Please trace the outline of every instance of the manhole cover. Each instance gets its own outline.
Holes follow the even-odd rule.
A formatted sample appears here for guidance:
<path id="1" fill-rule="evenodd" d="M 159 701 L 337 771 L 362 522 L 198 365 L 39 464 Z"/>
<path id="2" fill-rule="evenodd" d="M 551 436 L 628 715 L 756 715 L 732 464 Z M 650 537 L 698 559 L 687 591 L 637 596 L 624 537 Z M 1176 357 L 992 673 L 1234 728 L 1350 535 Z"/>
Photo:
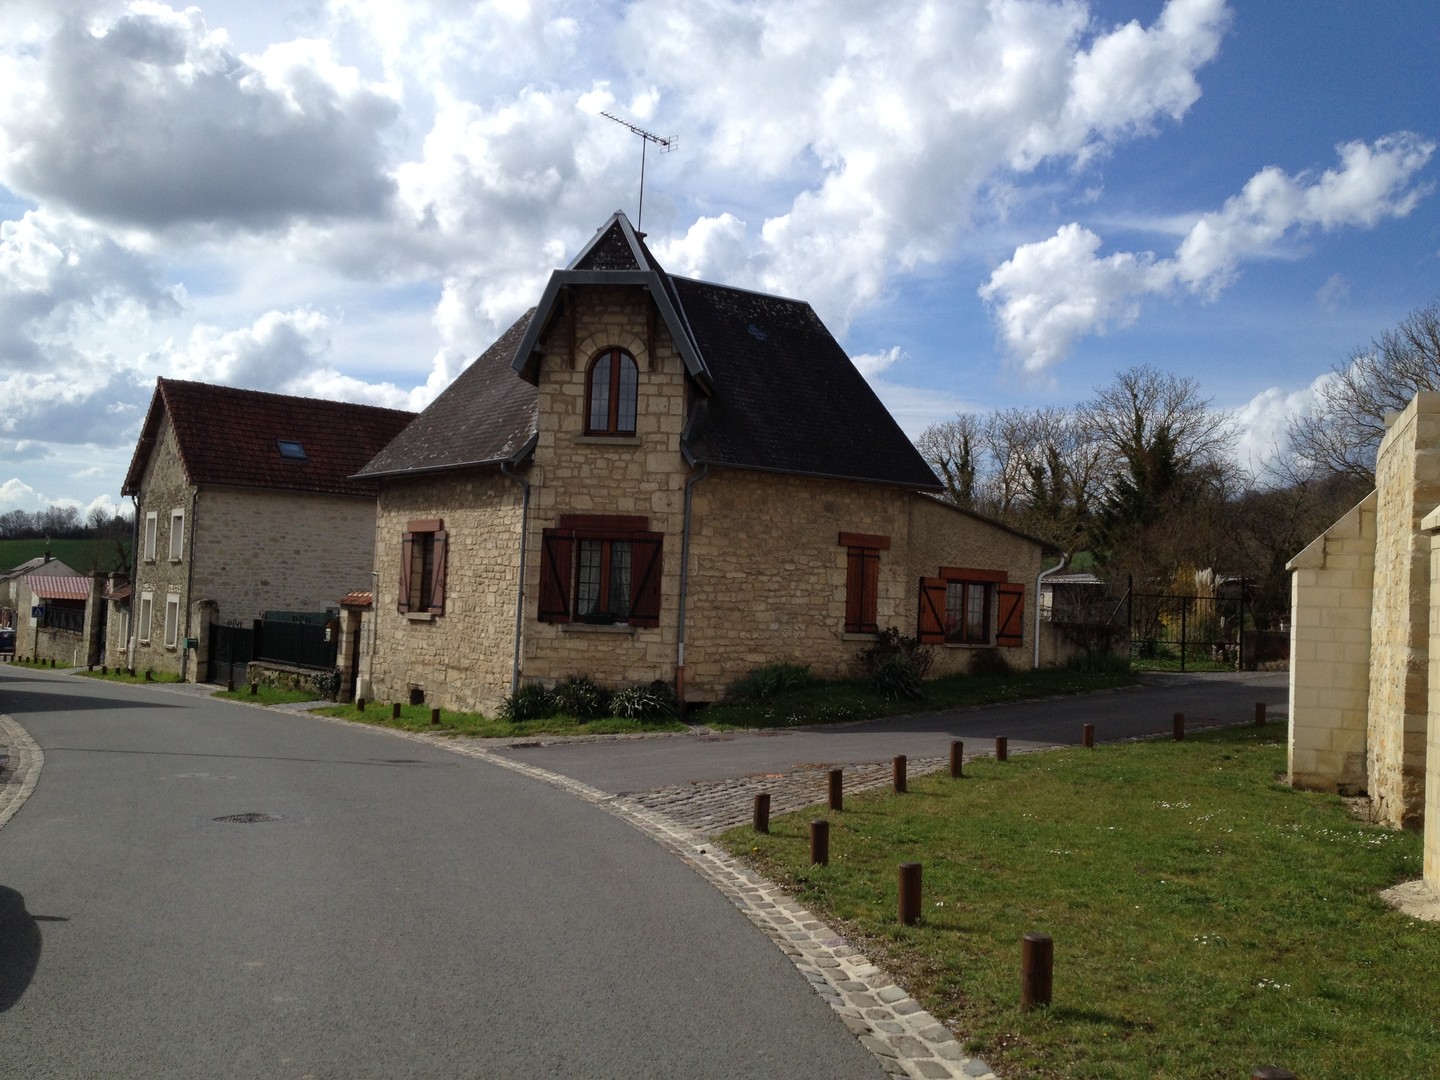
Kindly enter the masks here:
<path id="1" fill-rule="evenodd" d="M 280 817 L 266 813 L 256 812 L 248 812 L 213 818 L 215 822 L 243 824 L 273 822 L 282 821 Z"/>

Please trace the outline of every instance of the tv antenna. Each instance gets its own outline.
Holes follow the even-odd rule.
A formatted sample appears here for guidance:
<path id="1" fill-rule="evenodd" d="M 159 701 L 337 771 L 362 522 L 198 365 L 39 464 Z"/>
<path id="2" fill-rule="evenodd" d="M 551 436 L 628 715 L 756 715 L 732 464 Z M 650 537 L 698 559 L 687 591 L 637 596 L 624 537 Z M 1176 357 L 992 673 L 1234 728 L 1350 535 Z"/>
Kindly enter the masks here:
<path id="1" fill-rule="evenodd" d="M 612 114 L 602 111 L 601 115 L 626 127 L 642 139 L 642 153 L 639 206 L 637 211 L 636 230 L 640 229 L 643 218 L 643 204 L 646 151 L 650 143 L 655 143 L 662 154 L 672 151 L 678 146 L 678 136 L 662 137 Z"/>

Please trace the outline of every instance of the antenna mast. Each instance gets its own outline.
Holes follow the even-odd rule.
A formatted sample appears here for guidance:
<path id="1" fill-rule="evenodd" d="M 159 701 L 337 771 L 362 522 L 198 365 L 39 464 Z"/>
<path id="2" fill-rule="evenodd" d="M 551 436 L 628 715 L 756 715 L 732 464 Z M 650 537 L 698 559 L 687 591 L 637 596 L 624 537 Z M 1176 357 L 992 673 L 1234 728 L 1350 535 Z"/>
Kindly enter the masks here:
<path id="1" fill-rule="evenodd" d="M 602 111 L 601 115 L 622 125 L 641 137 L 642 141 L 642 159 L 641 166 L 639 207 L 637 211 L 636 230 L 640 229 L 643 218 L 643 204 L 646 151 L 650 143 L 656 144 L 662 153 L 670 152 L 678 146 L 678 136 L 661 137 L 653 133 L 612 114 Z"/>

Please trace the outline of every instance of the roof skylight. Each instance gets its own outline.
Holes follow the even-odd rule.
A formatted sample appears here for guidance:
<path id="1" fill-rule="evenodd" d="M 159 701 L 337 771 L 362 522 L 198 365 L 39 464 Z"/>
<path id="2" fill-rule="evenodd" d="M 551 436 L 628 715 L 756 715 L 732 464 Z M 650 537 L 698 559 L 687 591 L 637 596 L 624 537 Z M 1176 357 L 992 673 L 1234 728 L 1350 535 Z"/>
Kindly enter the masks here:
<path id="1" fill-rule="evenodd" d="M 302 443 L 298 441 L 280 439 L 275 442 L 282 457 L 295 460 L 308 460 L 307 455 Z"/>

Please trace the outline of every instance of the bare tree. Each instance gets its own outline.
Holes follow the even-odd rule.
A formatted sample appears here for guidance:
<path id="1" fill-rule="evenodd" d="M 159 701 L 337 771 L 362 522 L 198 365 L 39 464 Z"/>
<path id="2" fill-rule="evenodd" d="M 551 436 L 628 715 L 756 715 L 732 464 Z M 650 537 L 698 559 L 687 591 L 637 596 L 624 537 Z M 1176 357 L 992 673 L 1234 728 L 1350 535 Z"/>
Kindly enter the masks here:
<path id="1" fill-rule="evenodd" d="M 1373 482 L 1376 454 L 1385 429 L 1384 415 L 1404 409 L 1417 392 L 1440 390 L 1440 302 L 1434 302 L 1409 314 L 1399 325 L 1365 347 L 1354 351 L 1345 363 L 1336 367 L 1319 385 L 1315 408 L 1291 421 L 1288 431 L 1293 456 L 1317 474 L 1344 474 L 1368 485 Z"/>
<path id="2" fill-rule="evenodd" d="M 947 498 L 958 505 L 975 509 L 980 475 L 983 468 L 988 444 L 988 419 L 977 414 L 959 413 L 954 419 L 927 427 L 915 444 L 927 462 L 938 472 L 946 487 Z"/>

